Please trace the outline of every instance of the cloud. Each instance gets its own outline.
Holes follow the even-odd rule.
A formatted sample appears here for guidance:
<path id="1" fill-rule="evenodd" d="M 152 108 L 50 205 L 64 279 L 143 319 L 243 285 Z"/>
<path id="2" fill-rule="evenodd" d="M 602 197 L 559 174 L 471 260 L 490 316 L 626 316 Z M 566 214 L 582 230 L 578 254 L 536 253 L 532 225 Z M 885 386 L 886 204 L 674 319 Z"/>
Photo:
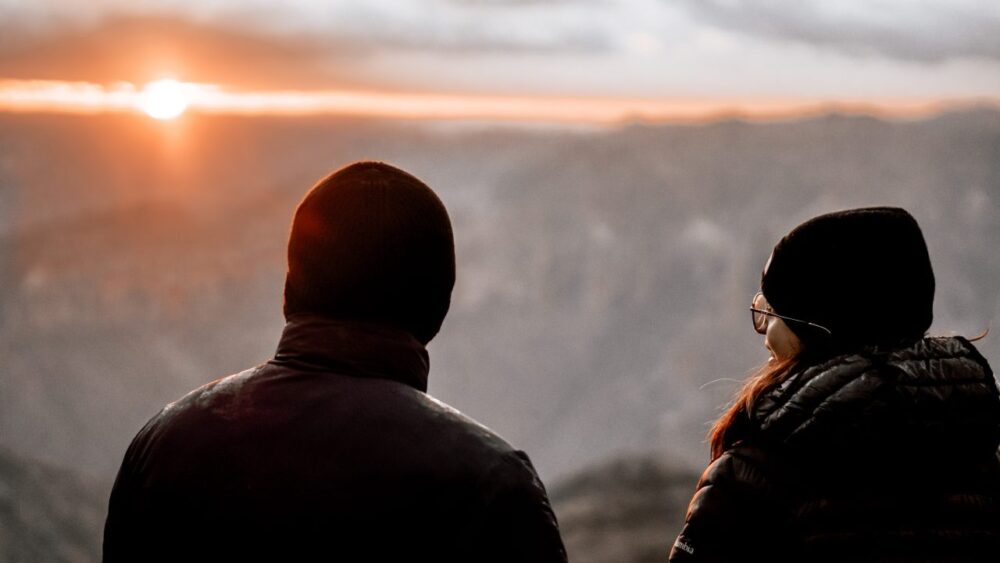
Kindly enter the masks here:
<path id="1" fill-rule="evenodd" d="M 291 0 L 286 2 L 178 1 L 157 9 L 155 3 L 136 6 L 124 1 L 104 0 L 93 11 L 73 13 L 67 0 L 40 1 L 41 6 L 9 4 L 0 0 L 1 29 L 0 50 L 8 50 L 26 36 L 37 38 L 87 29 L 97 29 L 113 24 L 159 19 L 266 39 L 306 39 L 316 47 L 331 43 L 338 47 L 349 45 L 356 51 L 410 50 L 451 51 L 470 53 L 501 51 L 514 53 L 601 50 L 610 44 L 602 26 L 593 22 L 593 8 L 608 7 L 603 0 L 572 2 L 568 0 L 425 0 L 403 4 L 393 0 L 345 0 L 334 3 Z"/>
<path id="2" fill-rule="evenodd" d="M 277 21 L 287 31 L 318 37 L 336 37 L 374 52 L 415 51 L 460 55 L 491 53 L 522 54 L 539 54 L 593 52 L 606 50 L 611 43 L 600 23 L 600 18 L 594 18 L 595 0 L 579 4 L 557 0 L 424 0 L 417 2 L 400 2 L 396 0 L 344 0 L 325 6 L 304 2 L 300 12 L 272 7 L 268 9 L 266 18 L 255 18 L 258 27 L 269 28 Z"/>
<path id="3" fill-rule="evenodd" d="M 610 0 L 447 0 L 451 3 L 462 6 L 496 6 L 519 7 L 543 5 L 547 6 L 573 4 L 579 5 L 583 4 L 600 5 L 606 5 Z"/>
<path id="4" fill-rule="evenodd" d="M 281 90 L 350 88 L 407 91 L 502 93 L 507 94 L 689 96 L 718 95 L 883 96 L 894 95 L 996 96 L 1000 83 L 1000 3 L 971 0 L 837 0 L 671 0 L 283 0 L 88 0 L 88 10 L 79 10 L 79 0 L 0 0 L 0 78 L 142 82 L 170 73 L 183 80 L 215 83 L 227 88 Z"/>
<path id="5" fill-rule="evenodd" d="M 935 63 L 964 58 L 977 58 L 1000 61 L 1000 5 L 994 0 L 957 0 L 933 2 L 915 2 L 911 0 L 840 0 L 836 2 L 815 0 L 678 0 L 701 22 L 727 30 L 767 38 L 798 42 L 833 49 L 855 56 L 879 56 L 908 61 Z"/>
<path id="6" fill-rule="evenodd" d="M 466 58 L 481 55 L 521 56 L 604 52 L 614 47 L 607 29 L 587 23 L 591 15 L 568 3 L 553 8 L 541 0 L 526 2 L 483 0 L 469 4 L 446 0 L 405 3 L 377 0 L 313 3 L 293 0 L 281 5 L 271 2 L 176 2 L 167 8 L 133 8 L 126 2 L 104 0 L 94 11 L 76 14 L 64 0 L 41 2 L 39 6 L 0 3 L 0 76 L 11 78 L 81 80 L 101 82 L 146 80 L 167 71 L 181 75 L 187 80 L 216 82 L 251 87 L 391 86 L 384 77 L 366 79 L 366 62 L 378 56 L 425 54 L 436 57 Z"/>
<path id="7" fill-rule="evenodd" d="M 350 81 L 350 64 L 332 68 L 328 63 L 332 54 L 345 61 L 355 54 L 353 45 L 328 42 L 321 47 L 305 39 L 276 38 L 239 29 L 192 22 L 174 17 L 115 17 L 87 25 L 77 25 L 20 34 L 9 28 L 0 30 L 7 38 L 0 51 L 0 76 L 12 78 L 78 80 L 95 82 L 146 81 L 167 74 L 175 74 L 191 81 L 220 82 L 236 86 L 256 87 L 282 84 L 290 81 L 301 86 L 317 86 Z"/>

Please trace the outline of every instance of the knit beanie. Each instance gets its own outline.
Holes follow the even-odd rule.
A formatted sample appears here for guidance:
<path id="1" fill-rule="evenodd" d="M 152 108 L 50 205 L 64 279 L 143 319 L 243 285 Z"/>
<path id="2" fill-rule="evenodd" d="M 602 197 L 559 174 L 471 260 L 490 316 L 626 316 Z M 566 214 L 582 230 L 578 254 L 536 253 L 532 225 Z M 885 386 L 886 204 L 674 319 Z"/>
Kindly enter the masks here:
<path id="1" fill-rule="evenodd" d="M 831 350 L 844 352 L 870 345 L 892 345 L 921 338 L 932 323 L 935 281 L 925 241 L 916 220 L 902 208 L 874 207 L 848 210 L 818 216 L 798 226 L 777 243 L 762 277 L 762 292 L 775 313 L 817 324 L 830 329 L 832 337 L 801 323 L 786 323 L 806 344 L 824 342 Z"/>
<path id="2" fill-rule="evenodd" d="M 406 330 L 426 345 L 437 333 L 448 310 L 455 277 L 454 241 L 450 221 L 444 205 L 431 189 L 412 175 L 389 165 L 377 162 L 358 162 L 331 174 L 312 188 L 299 205 L 294 215 L 288 247 L 288 266 L 284 297 L 285 318 L 304 313 L 339 319 L 365 321 L 390 325 Z"/>

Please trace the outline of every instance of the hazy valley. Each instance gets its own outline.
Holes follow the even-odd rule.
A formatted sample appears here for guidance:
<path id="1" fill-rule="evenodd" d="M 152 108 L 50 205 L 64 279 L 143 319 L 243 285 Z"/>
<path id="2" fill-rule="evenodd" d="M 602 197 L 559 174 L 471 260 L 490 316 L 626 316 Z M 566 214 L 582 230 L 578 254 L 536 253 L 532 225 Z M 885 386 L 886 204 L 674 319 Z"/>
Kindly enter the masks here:
<path id="1" fill-rule="evenodd" d="M 671 541 L 695 476 L 707 460 L 706 427 L 747 372 L 766 358 L 746 310 L 773 243 L 802 219 L 837 208 L 881 204 L 906 206 L 923 225 L 938 279 L 934 333 L 979 334 L 997 319 L 1000 302 L 1000 111 L 981 109 L 907 122 L 835 115 L 781 123 L 718 122 L 703 125 L 633 126 L 604 130 L 530 129 L 335 120 L 186 117 L 175 124 L 152 123 L 137 117 L 0 116 L 0 444 L 8 470 L 0 487 L 1 539 L 25 526 L 93 529 L 125 447 L 138 428 L 163 405 L 198 385 L 268 359 L 280 334 L 284 244 L 292 209 L 310 185 L 331 170 L 356 159 L 382 159 L 411 171 L 439 191 L 455 222 L 459 276 L 450 316 L 431 348 L 430 392 L 492 427 L 531 455 L 552 493 L 574 561 L 641 561 L 656 551 L 656 528 L 664 551 Z M 53 508 L 23 525 L 26 499 L 46 494 L 78 500 L 79 509 Z M 979 346 L 990 360 L 1000 362 L 1000 340 L 994 334 Z M 87 560 L 75 556 L 72 546 L 52 560 Z M 72 527 L 64 514 L 85 514 Z"/>

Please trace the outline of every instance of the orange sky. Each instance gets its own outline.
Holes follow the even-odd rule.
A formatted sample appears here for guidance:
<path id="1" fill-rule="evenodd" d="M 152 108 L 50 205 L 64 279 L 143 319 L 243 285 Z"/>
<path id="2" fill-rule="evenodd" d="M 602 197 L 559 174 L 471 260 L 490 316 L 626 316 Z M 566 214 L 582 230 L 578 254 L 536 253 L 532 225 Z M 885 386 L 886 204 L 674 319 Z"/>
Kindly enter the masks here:
<path id="1" fill-rule="evenodd" d="M 236 88 L 266 89 L 292 84 L 301 89 L 333 84 L 354 85 L 352 66 L 346 58 L 333 65 L 324 65 L 320 56 L 323 52 L 306 40 L 285 38 L 273 39 L 222 26 L 208 26 L 173 17 L 113 17 L 95 27 L 72 28 L 38 38 L 10 36 L 6 56 L 0 56 L 0 77 L 12 79 L 76 81 L 105 84 L 123 81 L 142 83 L 170 74 L 195 82 L 223 83 Z"/>
<path id="2" fill-rule="evenodd" d="M 89 12 L 71 11 L 69 0 L 10 9 L 0 27 L 0 112 L 136 112 L 142 107 L 145 83 L 169 76 L 185 82 L 185 103 L 193 113 L 304 115 L 323 114 L 428 119 L 468 119 L 598 123 L 700 120 L 732 115 L 761 119 L 836 111 L 906 118 L 971 104 L 1000 105 L 1000 53 L 974 39 L 1000 25 L 987 17 L 962 17 L 963 31 L 938 25 L 952 8 L 910 7 L 910 18 L 887 18 L 880 7 L 853 0 L 843 10 L 808 0 L 776 15 L 772 26 L 760 26 L 754 11 L 744 13 L 743 4 L 645 2 L 603 3 L 467 3 L 425 0 L 404 6 L 386 0 L 273 3 L 252 8 L 234 1 L 203 9 L 195 0 L 179 2 L 170 10 L 146 11 L 126 1 L 106 0 Z M 857 30 L 857 34 L 829 35 L 827 29 Z"/>
<path id="3" fill-rule="evenodd" d="M 413 93 L 359 89 L 242 91 L 225 89 L 215 85 L 181 81 L 178 86 L 188 111 L 193 113 L 259 115 L 308 115 L 323 114 L 410 119 L 480 119 L 484 120 L 610 124 L 633 121 L 692 121 L 731 116 L 759 119 L 791 117 L 834 111 L 880 115 L 890 117 L 919 117 L 961 104 L 960 102 L 915 98 L 858 99 L 833 101 L 815 98 L 746 97 L 742 98 L 665 98 L 610 97 L 508 96 L 493 95 Z M 8 80 L 0 80 L 0 111 L 19 112 L 64 112 L 68 113 L 143 112 L 145 97 L 143 86 L 126 82 L 104 85 L 85 82 Z M 981 99 L 963 102 L 998 104 L 996 100 Z"/>

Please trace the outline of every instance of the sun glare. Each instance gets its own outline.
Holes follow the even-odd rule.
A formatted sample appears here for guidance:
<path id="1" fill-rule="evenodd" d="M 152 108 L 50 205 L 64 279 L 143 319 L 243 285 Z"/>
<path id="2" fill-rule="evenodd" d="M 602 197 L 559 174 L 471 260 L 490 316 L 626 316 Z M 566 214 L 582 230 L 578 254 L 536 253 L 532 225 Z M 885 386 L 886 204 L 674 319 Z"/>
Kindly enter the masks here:
<path id="1" fill-rule="evenodd" d="M 161 120 L 173 119 L 181 115 L 187 108 L 191 101 L 190 93 L 184 84 L 172 79 L 160 79 L 146 84 L 141 93 L 138 105 L 142 111 L 151 117 Z"/>
<path id="2" fill-rule="evenodd" d="M 106 84 L 44 80 L 17 80 L 0 78 L 0 112 L 44 112 L 90 114 L 110 112 L 140 112 L 159 120 L 176 119 L 189 109 L 208 114 L 295 116 L 312 115 L 337 115 L 402 119 L 487 120 L 549 123 L 614 124 L 638 120 L 652 122 L 709 120 L 735 116 L 745 119 L 783 119 L 816 115 L 834 111 L 853 114 L 906 119 L 932 115 L 951 108 L 1000 106 L 1000 97 L 968 99 L 908 98 L 829 99 L 817 98 L 626 98 L 548 97 L 444 94 L 345 89 L 304 91 L 229 91 L 216 84 L 187 82 L 166 78 L 147 83 L 141 88 L 130 82 Z"/>

